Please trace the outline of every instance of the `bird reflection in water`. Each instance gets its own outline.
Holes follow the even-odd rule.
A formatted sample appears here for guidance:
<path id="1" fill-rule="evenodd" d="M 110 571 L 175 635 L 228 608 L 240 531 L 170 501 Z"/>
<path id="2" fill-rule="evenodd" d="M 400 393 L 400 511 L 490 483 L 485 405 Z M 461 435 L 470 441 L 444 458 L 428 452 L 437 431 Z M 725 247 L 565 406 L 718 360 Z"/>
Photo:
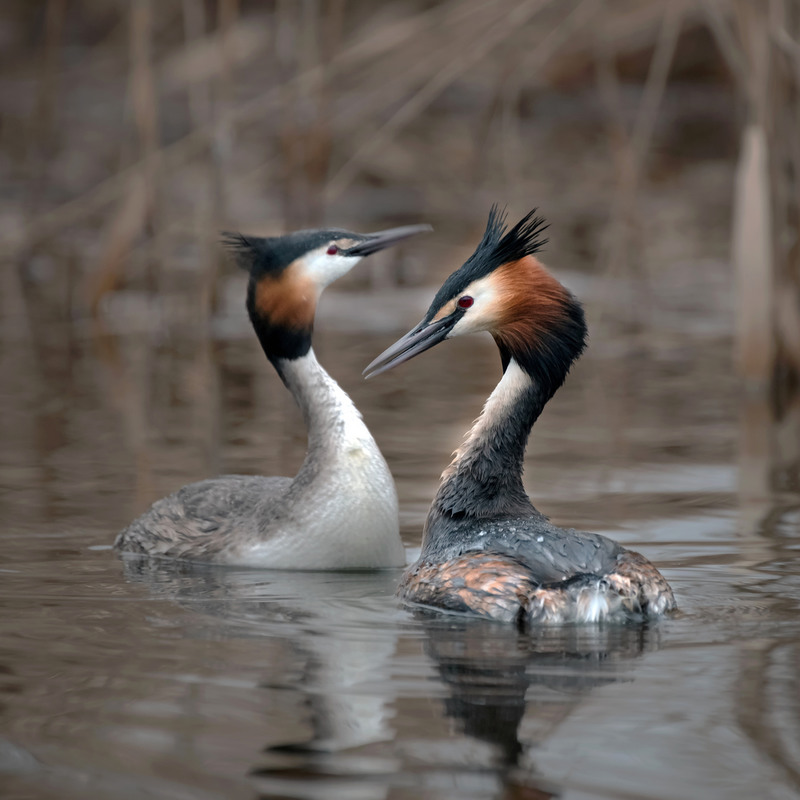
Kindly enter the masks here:
<path id="1" fill-rule="evenodd" d="M 254 705 L 292 707 L 299 718 L 273 730 L 249 776 L 264 797 L 357 798 L 382 800 L 398 787 L 433 796 L 540 798 L 559 797 L 559 790 L 536 772 L 535 752 L 594 688 L 618 681 L 632 680 L 636 659 L 659 646 L 658 625 L 563 626 L 533 629 L 526 633 L 490 621 L 473 618 L 417 612 L 412 620 L 396 608 L 392 595 L 398 573 L 288 573 L 248 570 L 182 568 L 180 563 L 125 558 L 126 577 L 147 583 L 153 594 L 167 596 L 199 615 L 185 621 L 187 636 L 217 634 L 231 640 L 259 637 L 280 638 L 293 657 L 279 667 L 264 662 L 262 678 L 253 685 Z M 450 726 L 415 719 L 421 677 L 424 696 L 432 697 Z M 411 668 L 413 689 L 396 677 L 398 670 Z M 440 688 L 428 683 L 430 661 Z"/>
<path id="2" fill-rule="evenodd" d="M 447 693 L 444 703 L 444 712 L 462 733 L 491 746 L 500 777 L 539 793 L 522 795 L 528 797 L 557 797 L 558 791 L 538 781 L 530 756 L 530 749 L 543 742 L 589 691 L 597 687 L 623 680 L 632 680 L 632 662 L 644 653 L 658 648 L 657 628 L 644 625 L 577 626 L 542 627 L 523 633 L 488 621 L 465 618 L 443 619 L 429 612 L 420 612 L 418 616 L 426 630 L 425 651 L 434 661 Z M 519 735 L 524 717 L 527 736 Z"/>
<path id="3" fill-rule="evenodd" d="M 257 687 L 267 692 L 300 692 L 305 719 L 300 727 L 311 732 L 299 742 L 285 743 L 286 729 L 275 731 L 275 750 L 321 752 L 351 748 L 370 742 L 390 740 L 393 734 L 388 725 L 391 715 L 386 708 L 387 698 L 372 687 L 387 687 L 386 675 L 396 649 L 397 633 L 392 622 L 404 618 L 393 597 L 398 571 L 308 572 L 236 569 L 125 555 L 123 562 L 126 579 L 147 584 L 151 595 L 166 596 L 194 614 L 181 620 L 184 637 L 206 639 L 212 636 L 238 642 L 269 637 L 270 651 L 282 650 L 281 665 L 265 663 L 263 650 L 247 651 L 265 669 Z M 296 719 L 288 730 L 299 728 Z M 368 681 L 371 685 L 370 691 L 362 690 Z"/>

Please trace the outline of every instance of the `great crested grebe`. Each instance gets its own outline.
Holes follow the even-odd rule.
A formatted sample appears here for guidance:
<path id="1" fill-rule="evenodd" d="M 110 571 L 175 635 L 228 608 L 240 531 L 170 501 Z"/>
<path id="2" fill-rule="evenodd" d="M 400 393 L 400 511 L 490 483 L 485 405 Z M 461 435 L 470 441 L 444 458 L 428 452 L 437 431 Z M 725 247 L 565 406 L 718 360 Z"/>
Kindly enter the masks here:
<path id="1" fill-rule="evenodd" d="M 317 362 L 311 343 L 317 301 L 324 287 L 348 272 L 361 258 L 429 229 L 428 225 L 415 225 L 365 235 L 339 230 L 302 231 L 271 239 L 229 234 L 226 241 L 249 276 L 246 309 L 264 352 L 301 409 L 308 429 L 308 452 L 295 478 L 229 475 L 196 482 L 159 501 L 118 535 L 114 546 L 121 551 L 212 563 L 285 569 L 352 569 L 397 567 L 405 564 L 404 549 L 399 536 L 397 496 L 392 476 L 374 440 L 349 397 Z"/>
<path id="2" fill-rule="evenodd" d="M 659 616 L 676 607 L 672 591 L 657 569 L 645 558 L 600 535 L 556 527 L 532 505 L 522 485 L 523 457 L 531 428 L 585 347 L 586 328 L 582 306 L 534 257 L 544 243 L 541 236 L 545 221 L 531 212 L 507 232 L 504 214 L 492 207 L 483 238 L 473 255 L 443 283 L 422 321 L 366 368 L 367 377 L 375 376 L 454 336 L 488 330 L 494 338 L 502 359 L 503 376 L 444 474 L 427 517 L 419 560 L 406 570 L 397 593 L 408 603 L 473 614 L 519 624 L 590 622 Z"/>

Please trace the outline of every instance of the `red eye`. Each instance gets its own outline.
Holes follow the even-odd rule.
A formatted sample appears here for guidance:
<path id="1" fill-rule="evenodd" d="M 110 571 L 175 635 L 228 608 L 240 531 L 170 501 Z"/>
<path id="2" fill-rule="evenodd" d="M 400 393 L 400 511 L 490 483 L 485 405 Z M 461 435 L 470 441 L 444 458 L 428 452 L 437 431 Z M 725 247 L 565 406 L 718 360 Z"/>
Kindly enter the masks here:
<path id="1" fill-rule="evenodd" d="M 466 309 L 472 306 L 475 300 L 470 296 L 465 295 L 460 298 L 457 302 L 457 306 L 460 308 Z"/>
<path id="2" fill-rule="evenodd" d="M 328 247 L 327 251 L 327 255 L 334 255 L 338 253 L 339 249 L 337 245 L 333 244 L 332 244 Z"/>

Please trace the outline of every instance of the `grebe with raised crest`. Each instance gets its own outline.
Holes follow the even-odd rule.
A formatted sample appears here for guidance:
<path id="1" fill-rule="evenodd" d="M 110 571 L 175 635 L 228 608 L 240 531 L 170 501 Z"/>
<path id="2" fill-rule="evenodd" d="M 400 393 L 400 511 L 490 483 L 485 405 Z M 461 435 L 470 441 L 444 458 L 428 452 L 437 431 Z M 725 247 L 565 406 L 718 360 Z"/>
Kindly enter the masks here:
<path id="1" fill-rule="evenodd" d="M 510 230 L 506 230 L 505 215 L 493 206 L 482 240 L 473 255 L 442 284 L 422 321 L 369 365 L 364 374 L 370 378 L 406 361 L 446 339 L 473 332 L 490 331 L 499 350 L 504 374 L 443 475 L 425 524 L 420 558 L 404 574 L 398 593 L 406 603 L 487 617 L 521 625 L 638 619 L 660 616 L 676 607 L 671 587 L 649 560 L 604 536 L 556 527 L 533 506 L 522 484 L 523 458 L 531 428 L 585 347 L 586 326 L 581 303 L 535 258 L 543 243 L 544 220 L 531 212 Z"/>

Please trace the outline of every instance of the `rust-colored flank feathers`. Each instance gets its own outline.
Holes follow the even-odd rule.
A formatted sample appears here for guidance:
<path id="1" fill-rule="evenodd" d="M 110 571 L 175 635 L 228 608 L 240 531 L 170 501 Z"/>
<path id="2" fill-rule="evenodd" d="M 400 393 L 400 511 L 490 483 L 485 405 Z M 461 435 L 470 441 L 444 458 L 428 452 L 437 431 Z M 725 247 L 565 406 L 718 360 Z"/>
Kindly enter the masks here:
<path id="1" fill-rule="evenodd" d="M 675 607 L 670 587 L 658 570 L 639 553 L 622 550 L 617 556 L 615 566 L 602 576 L 577 573 L 566 580 L 549 583 L 539 582 L 525 561 L 512 555 L 469 552 L 442 562 L 421 560 L 405 572 L 397 594 L 409 603 L 492 618 L 502 622 L 513 622 L 523 629 L 531 624 L 560 624 L 577 621 L 597 621 L 609 617 L 639 617 L 653 610 L 660 614 Z"/>
<path id="2" fill-rule="evenodd" d="M 520 614 L 524 615 L 528 596 L 537 590 L 539 584 L 527 576 L 525 566 L 511 556 L 490 554 L 468 553 L 443 563 L 419 562 L 405 573 L 398 590 L 398 594 L 411 602 L 425 606 L 439 607 L 450 611 L 475 614 L 508 622 L 515 622 Z"/>

